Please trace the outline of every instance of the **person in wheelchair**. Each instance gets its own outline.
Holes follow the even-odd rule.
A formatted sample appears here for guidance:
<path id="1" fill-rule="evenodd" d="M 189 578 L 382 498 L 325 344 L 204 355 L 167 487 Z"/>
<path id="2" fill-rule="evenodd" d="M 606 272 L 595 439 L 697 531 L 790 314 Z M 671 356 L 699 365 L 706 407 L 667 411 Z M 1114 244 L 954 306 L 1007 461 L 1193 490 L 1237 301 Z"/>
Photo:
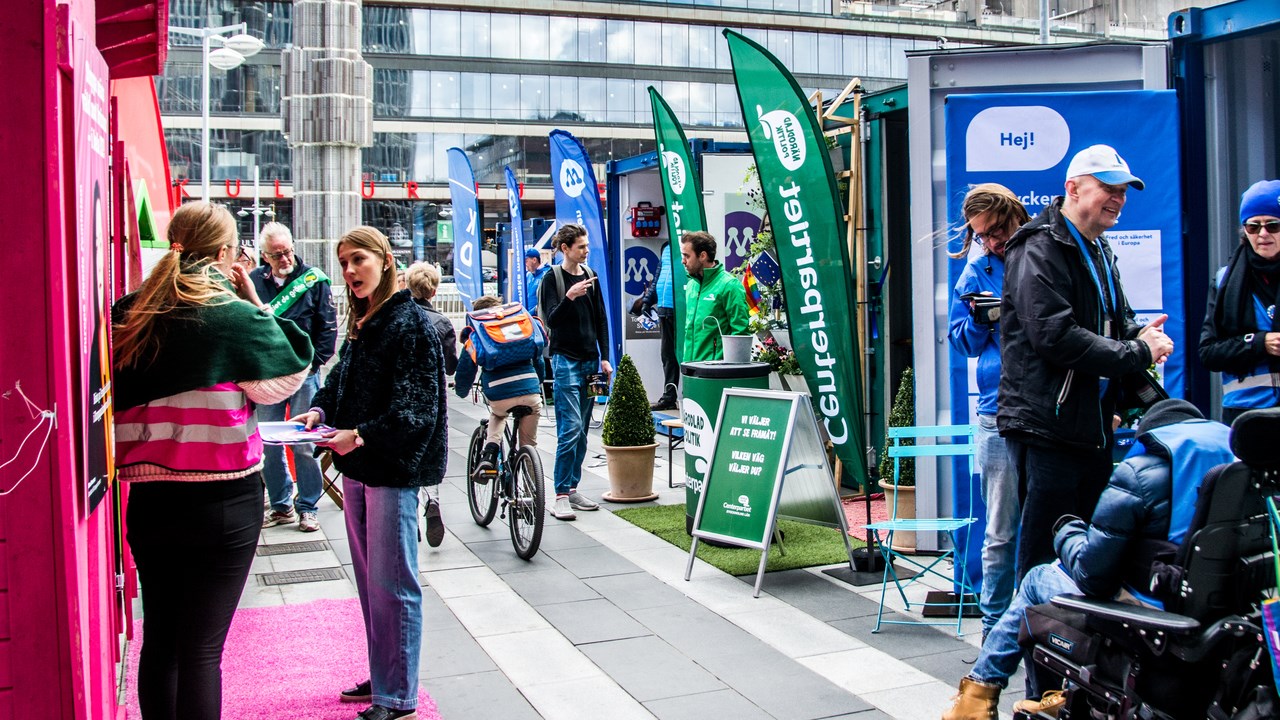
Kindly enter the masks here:
<path id="1" fill-rule="evenodd" d="M 1055 595 L 1080 594 L 1159 607 L 1159 603 L 1124 583 L 1127 571 L 1137 561 L 1146 540 L 1180 542 L 1190 526 L 1200 482 L 1212 467 L 1233 461 L 1227 426 L 1205 419 L 1195 406 L 1181 399 L 1167 399 L 1154 404 L 1142 419 L 1133 450 L 1114 470 L 1089 523 L 1070 515 L 1061 517 L 1054 527 L 1054 545 L 1059 561 L 1033 567 L 1024 578 L 1013 601 L 988 636 L 970 673 L 962 679 L 953 706 L 943 714 L 943 720 L 995 720 L 999 695 L 1016 669 L 1023 653 L 1018 640 L 1029 607 L 1049 602 Z M 1028 698 L 1015 704 L 1015 711 L 1056 717 L 1064 702 L 1060 692 L 1051 691 L 1038 701 L 1038 688 L 1028 687 Z M 1033 673 L 1028 672 L 1028 685 L 1034 684 Z"/>
<path id="2" fill-rule="evenodd" d="M 526 360 L 480 372 L 481 389 L 490 408 L 490 421 L 487 427 L 486 442 L 478 465 L 476 481 L 484 484 L 496 471 L 502 438 L 508 414 L 517 406 L 529 406 L 533 411 L 520 420 L 519 431 L 521 445 L 536 446 L 536 433 L 542 408 L 541 385 L 533 360 Z M 478 367 L 471 353 L 470 326 L 463 329 L 460 338 L 463 348 L 459 355 L 455 377 L 455 393 L 464 398 L 474 384 Z M 494 296 L 482 296 L 472 302 L 473 311 L 502 305 L 501 299 Z"/>

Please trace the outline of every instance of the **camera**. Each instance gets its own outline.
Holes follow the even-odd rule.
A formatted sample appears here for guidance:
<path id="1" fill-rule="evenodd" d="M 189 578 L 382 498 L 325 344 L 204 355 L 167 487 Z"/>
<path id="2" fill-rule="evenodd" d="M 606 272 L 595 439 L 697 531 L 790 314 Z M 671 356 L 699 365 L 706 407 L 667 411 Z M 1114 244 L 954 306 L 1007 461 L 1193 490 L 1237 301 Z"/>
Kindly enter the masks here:
<path id="1" fill-rule="evenodd" d="M 983 325 L 994 325 L 999 321 L 1001 310 L 1001 298 L 990 295 L 974 294 L 969 294 L 961 297 L 969 304 L 971 314 L 976 322 Z"/>
<path id="2" fill-rule="evenodd" d="M 601 373 L 594 373 L 587 376 L 588 389 L 588 393 L 590 397 L 605 396 L 609 394 L 609 388 L 605 374 Z"/>

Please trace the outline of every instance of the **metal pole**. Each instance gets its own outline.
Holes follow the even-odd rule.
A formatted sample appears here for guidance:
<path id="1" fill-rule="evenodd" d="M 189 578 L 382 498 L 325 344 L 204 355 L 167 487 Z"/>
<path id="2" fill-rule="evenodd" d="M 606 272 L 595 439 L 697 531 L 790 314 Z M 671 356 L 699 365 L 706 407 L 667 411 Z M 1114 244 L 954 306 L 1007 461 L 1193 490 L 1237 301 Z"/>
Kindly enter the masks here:
<path id="1" fill-rule="evenodd" d="M 210 195 L 210 131 L 209 127 L 210 79 L 209 57 L 211 33 L 207 28 L 202 36 L 202 84 L 203 88 L 202 101 L 202 200 L 208 202 Z"/>
<path id="2" fill-rule="evenodd" d="M 256 247 L 259 237 L 259 231 L 260 217 L 262 213 L 262 209 L 259 203 L 259 166 L 254 165 L 254 192 L 253 211 L 254 222 L 253 229 L 253 241 Z"/>
<path id="3" fill-rule="evenodd" d="M 1049 7 L 1049 0 L 1040 0 L 1040 33 L 1039 40 L 1040 44 L 1049 44 L 1049 24 L 1050 20 Z"/>

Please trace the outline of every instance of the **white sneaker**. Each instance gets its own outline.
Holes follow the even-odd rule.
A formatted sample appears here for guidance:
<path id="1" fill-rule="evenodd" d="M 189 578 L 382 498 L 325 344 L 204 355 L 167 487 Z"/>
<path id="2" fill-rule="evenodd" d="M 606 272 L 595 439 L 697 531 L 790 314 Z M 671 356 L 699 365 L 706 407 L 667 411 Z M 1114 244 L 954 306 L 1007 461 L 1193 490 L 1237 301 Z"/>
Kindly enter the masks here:
<path id="1" fill-rule="evenodd" d="M 551 515 L 557 519 L 565 521 L 571 521 L 576 519 L 576 514 L 571 506 L 569 496 L 565 495 L 558 495 L 551 510 Z"/>
<path id="2" fill-rule="evenodd" d="M 576 490 L 572 490 L 568 496 L 570 505 L 573 510 L 580 511 L 594 511 L 599 509 L 599 505 Z"/>

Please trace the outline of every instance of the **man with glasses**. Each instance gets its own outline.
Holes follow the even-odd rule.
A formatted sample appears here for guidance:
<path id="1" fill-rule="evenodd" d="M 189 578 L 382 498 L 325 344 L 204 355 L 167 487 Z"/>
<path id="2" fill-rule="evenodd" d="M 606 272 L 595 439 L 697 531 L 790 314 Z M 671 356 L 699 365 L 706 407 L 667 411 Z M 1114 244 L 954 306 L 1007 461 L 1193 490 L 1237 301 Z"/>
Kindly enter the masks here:
<path id="1" fill-rule="evenodd" d="M 320 269 L 305 265 L 295 257 L 291 232 L 284 224 L 272 222 L 262 228 L 259 245 L 267 265 L 255 269 L 249 275 L 262 306 L 278 316 L 292 320 L 309 335 L 314 349 L 313 361 L 310 375 L 292 397 L 278 404 L 258 406 L 259 421 L 280 421 L 307 411 L 319 386 L 319 370 L 334 354 L 337 337 L 336 313 L 329 280 Z M 268 445 L 265 449 L 263 474 L 271 506 L 264 516 L 263 528 L 298 522 L 300 532 L 318 531 L 317 504 L 323 489 L 323 478 L 311 444 L 292 446 L 298 496 L 294 499 L 294 485 L 282 446 Z"/>
<path id="2" fill-rule="evenodd" d="M 1218 271 L 1209 299 L 1199 347 L 1201 361 L 1207 369 L 1223 373 L 1223 421 L 1228 424 L 1247 410 L 1280 406 L 1280 325 L 1276 320 L 1277 299 L 1280 289 L 1280 180 L 1264 180 L 1254 184 L 1242 195 L 1239 216 L 1243 235 L 1227 266 Z"/>
<path id="3" fill-rule="evenodd" d="M 1062 514 L 1090 517 L 1111 473 L 1119 378 L 1166 360 L 1174 345 L 1162 329 L 1167 316 L 1161 315 L 1145 328 L 1137 325 L 1123 289 L 1115 259 L 1103 232 L 1116 225 L 1129 187 L 1141 190 L 1145 186 L 1113 148 L 1096 144 L 1075 154 L 1067 169 L 1064 196 L 1060 196 L 1006 242 L 1004 292 L 1000 318 L 1001 371 L 997 403 L 997 424 L 1024 497 L 1018 540 L 1017 575 L 1019 581 L 1031 567 L 1054 560 L 1051 528 Z"/>

